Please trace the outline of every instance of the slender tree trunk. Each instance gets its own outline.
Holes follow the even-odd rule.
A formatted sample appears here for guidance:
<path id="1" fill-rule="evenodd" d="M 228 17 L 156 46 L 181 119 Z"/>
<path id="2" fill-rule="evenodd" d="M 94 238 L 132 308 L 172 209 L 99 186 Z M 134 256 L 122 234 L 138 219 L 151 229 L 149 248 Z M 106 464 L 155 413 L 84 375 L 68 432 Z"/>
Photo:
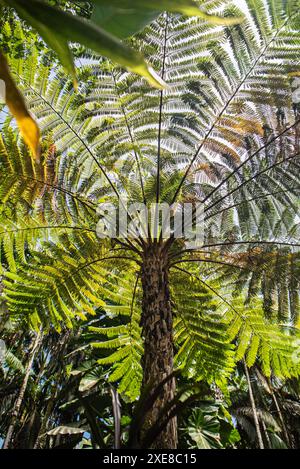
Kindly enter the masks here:
<path id="1" fill-rule="evenodd" d="M 55 406 L 55 403 L 59 387 L 60 380 L 56 382 L 56 386 L 51 390 L 49 399 L 46 408 L 36 440 L 34 445 L 34 449 L 43 449 L 43 445 L 46 440 L 46 435 L 45 435 L 51 414 Z M 69 341 L 71 334 L 71 330 L 67 330 L 67 331 L 60 335 L 51 353 L 55 358 L 57 363 L 59 363 L 63 357 L 65 353 L 68 346 Z M 47 360 L 42 365 L 36 380 L 35 380 L 37 385 L 43 375 L 44 371 L 47 366 Z"/>
<path id="2" fill-rule="evenodd" d="M 10 424 L 8 429 L 4 443 L 2 449 L 9 449 L 11 445 L 17 421 L 23 401 L 27 386 L 34 359 L 37 352 L 41 344 L 42 340 L 42 334 L 43 333 L 39 332 L 34 340 L 32 348 L 30 353 L 23 380 L 13 411 Z"/>
<path id="3" fill-rule="evenodd" d="M 272 398 L 276 408 L 282 427 L 282 431 L 285 439 L 285 441 L 288 447 L 291 447 L 291 444 L 287 429 L 285 423 L 284 418 L 279 405 L 275 392 L 273 390 L 270 380 L 268 380 L 268 383 Z"/>
<path id="4" fill-rule="evenodd" d="M 264 445 L 261 432 L 260 429 L 257 411 L 251 383 L 247 365 L 244 359 L 243 363 L 244 365 L 245 373 L 248 385 L 249 395 L 252 409 L 254 418 L 255 427 L 260 449 L 264 449 Z"/>
<path id="5" fill-rule="evenodd" d="M 49 418 L 51 414 L 55 404 L 55 399 L 56 389 L 52 394 L 47 405 L 45 414 L 43 418 L 41 426 L 39 430 L 38 435 L 35 442 L 33 450 L 34 449 L 43 449 L 42 446 L 42 441 L 43 437 L 45 440 L 45 435 Z"/>
<path id="6" fill-rule="evenodd" d="M 142 322 L 144 342 L 143 373 L 143 387 L 150 384 L 155 387 L 173 372 L 173 328 L 169 286 L 167 257 L 161 250 L 160 245 L 153 245 L 144 256 L 142 270 L 143 301 L 142 314 Z M 175 377 L 166 383 L 146 417 L 143 430 L 144 433 L 148 429 L 157 421 L 159 413 L 174 397 L 176 388 Z M 177 422 L 176 418 L 171 418 L 164 430 L 158 435 L 155 441 L 152 445 L 152 449 L 175 449 L 177 446 Z"/>
<path id="7" fill-rule="evenodd" d="M 262 422 L 262 428 L 264 433 L 265 439 L 267 443 L 267 446 L 270 450 L 272 446 L 271 443 L 268 433 L 266 426 L 263 420 Z"/>
<path id="8" fill-rule="evenodd" d="M 113 409 L 114 425 L 114 449 L 120 449 L 121 447 L 121 406 L 118 392 L 111 386 L 110 390 L 112 398 Z"/>

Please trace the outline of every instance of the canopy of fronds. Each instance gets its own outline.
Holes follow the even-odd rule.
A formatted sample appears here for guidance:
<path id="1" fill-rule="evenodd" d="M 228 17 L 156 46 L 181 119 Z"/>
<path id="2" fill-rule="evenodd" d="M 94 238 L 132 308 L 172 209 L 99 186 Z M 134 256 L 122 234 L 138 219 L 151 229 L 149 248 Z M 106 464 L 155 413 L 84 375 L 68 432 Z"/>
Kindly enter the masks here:
<path id="1" fill-rule="evenodd" d="M 70 327 L 77 319 L 101 313 L 106 316 L 105 327 L 91 330 L 93 346 L 108 351 L 99 361 L 112 366 L 110 380 L 119 382 L 120 390 L 135 398 L 142 378 L 140 360 L 143 350 L 140 326 L 141 296 L 140 265 L 145 239 L 100 240 L 96 234 L 98 204 L 108 202 L 117 205 L 120 199 L 149 204 L 159 201 L 168 203 L 201 202 L 205 204 L 205 240 L 200 250 L 188 250 L 183 240 L 169 239 L 170 278 L 175 321 L 176 363 L 188 376 L 223 383 L 244 355 L 249 366 L 259 361 L 266 376 L 274 373 L 281 377 L 298 376 L 297 341 L 299 324 L 299 191 L 300 105 L 293 99 L 299 70 L 300 14 L 297 2 L 250 0 L 244 3 L 214 0 L 207 3 L 210 12 L 221 12 L 223 16 L 245 15 L 244 23 L 230 27 L 216 26 L 195 18 L 164 14 L 131 40 L 169 85 L 164 91 L 153 90 L 144 80 L 87 51 L 78 58 L 79 90 L 75 93 L 71 80 L 55 65 L 28 44 L 27 60 L 10 57 L 10 66 L 43 132 L 43 151 L 40 163 L 34 162 L 8 119 L 3 123 L 0 150 L 1 181 L 0 186 L 1 253 L 6 302 L 13 317 L 23 315 L 34 328 L 54 326 L 59 330 L 62 323 Z M 108 320 L 120 317 L 119 326 L 107 327 Z"/>

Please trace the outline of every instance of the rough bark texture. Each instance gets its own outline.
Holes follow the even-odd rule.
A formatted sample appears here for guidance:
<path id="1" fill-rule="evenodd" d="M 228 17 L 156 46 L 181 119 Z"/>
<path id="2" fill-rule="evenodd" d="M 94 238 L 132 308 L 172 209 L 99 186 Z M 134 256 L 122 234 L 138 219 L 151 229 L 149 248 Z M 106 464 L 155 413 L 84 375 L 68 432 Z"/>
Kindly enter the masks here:
<path id="1" fill-rule="evenodd" d="M 153 246 L 144 256 L 142 271 L 143 299 L 143 309 L 142 320 L 144 343 L 143 372 L 144 370 L 143 387 L 150 383 L 155 387 L 173 372 L 173 331 L 172 316 L 169 287 L 167 259 L 158 246 Z M 147 415 L 145 420 L 144 431 L 148 429 L 157 421 L 159 413 L 167 403 L 168 403 L 175 397 L 175 377 L 166 383 L 153 406 Z M 160 434 L 150 448 L 157 449 L 173 449 L 177 447 L 177 422 L 175 417 L 168 422 L 166 427 Z"/>

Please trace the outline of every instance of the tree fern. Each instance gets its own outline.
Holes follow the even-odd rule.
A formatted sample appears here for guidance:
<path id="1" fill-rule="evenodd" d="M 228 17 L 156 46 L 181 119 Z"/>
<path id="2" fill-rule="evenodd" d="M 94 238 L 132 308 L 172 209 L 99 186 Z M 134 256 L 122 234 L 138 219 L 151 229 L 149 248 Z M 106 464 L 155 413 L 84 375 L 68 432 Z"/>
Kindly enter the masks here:
<path id="1" fill-rule="evenodd" d="M 27 63 L 11 57 L 11 66 L 43 131 L 45 139 L 44 157 L 40 166 L 33 164 L 11 130 L 4 129 L 0 163 L 8 173 L 1 183 L 1 194 L 5 202 L 1 211 L 5 296 L 9 310 L 15 315 L 25 315 L 33 327 L 70 326 L 89 315 L 102 314 L 112 323 L 88 331 L 101 364 L 110 366 L 110 380 L 118 383 L 120 391 L 135 399 L 141 385 L 146 387 L 164 380 L 176 364 L 185 375 L 223 385 L 237 363 L 245 357 L 248 367 L 258 363 L 267 377 L 273 373 L 281 378 L 299 375 L 299 366 L 296 359 L 298 326 L 299 208 L 299 106 L 292 102 L 292 78 L 298 67 L 299 11 L 295 2 L 249 0 L 243 8 L 244 23 L 230 27 L 222 27 L 168 13 L 162 14 L 142 32 L 131 39 L 170 86 L 160 92 L 151 88 L 140 78 L 87 51 L 77 60 L 81 82 L 78 94 L 73 92 L 70 81 L 58 70 L 53 70 L 36 51 Z M 96 234 L 98 204 L 109 201 L 131 220 L 126 201 L 144 203 L 165 202 L 169 204 L 200 203 L 204 205 L 204 241 L 198 249 L 190 248 L 172 232 L 167 239 L 152 237 L 149 230 L 144 236 L 100 240 Z M 164 396 L 160 395 L 146 419 L 146 431 L 158 417 L 160 409 L 174 398 L 175 383 L 173 379 L 164 385 Z M 237 2 L 217 1 L 209 4 L 208 13 L 241 14 Z M 176 433 L 173 419 L 162 434 L 157 445 L 175 446 Z M 51 165 L 51 150 L 55 155 L 55 164 Z"/>

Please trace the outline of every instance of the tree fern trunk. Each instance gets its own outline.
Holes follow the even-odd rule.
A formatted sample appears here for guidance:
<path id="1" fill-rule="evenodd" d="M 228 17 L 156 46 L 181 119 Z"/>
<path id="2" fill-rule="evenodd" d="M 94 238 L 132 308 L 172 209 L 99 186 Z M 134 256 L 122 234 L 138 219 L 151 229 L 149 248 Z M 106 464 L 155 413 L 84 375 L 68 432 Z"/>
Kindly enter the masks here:
<path id="1" fill-rule="evenodd" d="M 157 386 L 169 375 L 173 372 L 173 333 L 172 316 L 169 287 L 167 257 L 162 252 L 159 245 L 154 245 L 144 256 L 142 271 L 143 299 L 142 323 L 144 342 L 143 373 L 143 388 L 150 383 L 153 388 Z M 146 416 L 143 431 L 144 434 L 157 420 L 160 412 L 175 396 L 175 378 L 168 381 L 164 386 L 162 391 L 158 396 L 152 407 Z M 154 449 L 173 449 L 177 447 L 177 423 L 176 418 L 171 418 L 164 430 L 159 434 L 151 446 Z"/>

